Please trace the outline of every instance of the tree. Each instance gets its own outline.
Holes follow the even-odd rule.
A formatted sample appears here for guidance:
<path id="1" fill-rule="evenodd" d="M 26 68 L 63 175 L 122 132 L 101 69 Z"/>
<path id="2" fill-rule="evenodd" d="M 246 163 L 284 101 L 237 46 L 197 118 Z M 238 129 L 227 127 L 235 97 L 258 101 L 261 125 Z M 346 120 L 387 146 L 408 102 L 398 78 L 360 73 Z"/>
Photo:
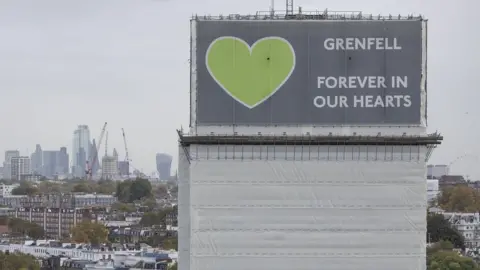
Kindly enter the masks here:
<path id="1" fill-rule="evenodd" d="M 156 211 L 150 212 L 145 213 L 142 217 L 139 223 L 143 226 L 146 227 L 150 227 L 155 225 L 160 226 L 163 228 L 167 227 L 166 226 L 166 218 L 168 214 L 174 211 L 178 211 L 173 207 L 174 208 L 169 208 L 161 209 Z"/>
<path id="2" fill-rule="evenodd" d="M 72 192 L 90 193 L 93 191 L 93 188 L 86 183 L 79 183 L 74 186 L 73 185 Z"/>
<path id="3" fill-rule="evenodd" d="M 167 267 L 167 270 L 177 270 L 177 263 L 175 262 L 173 263 Z"/>
<path id="4" fill-rule="evenodd" d="M 465 245 L 463 236 L 455 229 L 451 227 L 450 223 L 445 219 L 443 215 L 439 214 L 434 214 L 430 213 L 427 217 L 427 241 L 435 243 L 443 240 L 451 242 L 455 248 L 459 248 L 464 249 Z"/>
<path id="5" fill-rule="evenodd" d="M 447 241 L 440 241 L 431 247 L 427 248 L 427 269 L 430 270 L 480 270 L 477 264 L 470 258 L 461 256 L 458 252 L 454 252 L 452 249 L 453 245 Z"/>
<path id="6" fill-rule="evenodd" d="M 144 198 L 148 198 L 152 196 L 152 187 L 150 183 L 147 179 L 138 178 L 134 180 L 127 180 L 122 182 L 117 185 L 117 190 L 116 194 L 118 197 L 119 201 L 126 203 L 132 203 L 136 201 L 140 200 Z"/>
<path id="7" fill-rule="evenodd" d="M 94 223 L 87 221 L 85 221 L 78 224 L 71 230 L 72 240 L 78 243 L 89 243 L 95 245 L 107 242 L 108 234 L 108 230 L 103 224 L 99 223 Z"/>
<path id="8" fill-rule="evenodd" d="M 5 252 L 5 253 L 0 251 L 0 269 L 5 270 L 18 270 L 22 269 L 35 270 L 40 270 L 40 266 L 35 257 L 31 255 L 26 254 L 17 252 L 13 253 Z"/>
<path id="9" fill-rule="evenodd" d="M 466 185 L 460 185 L 455 187 L 447 188 L 443 189 L 441 194 L 438 198 L 438 203 L 441 208 L 447 211 L 456 212 L 476 212 L 480 211 L 480 192 Z"/>
<path id="10" fill-rule="evenodd" d="M 120 212 L 122 212 L 131 213 L 136 211 L 136 209 L 135 205 L 131 204 L 123 203 L 119 202 L 115 202 L 117 203 L 112 204 L 111 208 L 113 209 L 111 210 L 116 210 Z"/>
<path id="11" fill-rule="evenodd" d="M 163 249 L 167 250 L 171 250 L 171 249 L 179 251 L 178 250 L 178 238 L 176 237 L 170 237 L 172 238 L 168 238 L 163 241 Z"/>
<path id="12" fill-rule="evenodd" d="M 154 194 L 156 198 L 164 198 L 168 196 L 168 189 L 167 185 L 161 184 L 157 185 L 156 185 L 154 189 Z"/>
<path id="13" fill-rule="evenodd" d="M 8 226 L 12 233 L 15 233 L 28 236 L 29 237 L 35 239 L 40 239 L 44 238 L 45 234 L 43 227 L 35 223 L 32 223 L 21 219 L 15 218 L 10 218 L 8 221 Z"/>
<path id="14" fill-rule="evenodd" d="M 47 181 L 42 181 L 38 186 L 39 193 L 45 194 L 46 193 L 57 193 L 61 192 L 61 185 L 56 183 L 54 183 Z"/>
<path id="15" fill-rule="evenodd" d="M 111 194 L 115 193 L 117 188 L 117 184 L 115 181 L 107 180 L 101 180 L 100 182 L 99 180 L 96 190 L 96 192 L 102 194 Z"/>
<path id="16" fill-rule="evenodd" d="M 21 182 L 20 185 L 12 190 L 12 195 L 34 195 L 39 193 L 39 189 L 31 184 L 27 182 Z"/>

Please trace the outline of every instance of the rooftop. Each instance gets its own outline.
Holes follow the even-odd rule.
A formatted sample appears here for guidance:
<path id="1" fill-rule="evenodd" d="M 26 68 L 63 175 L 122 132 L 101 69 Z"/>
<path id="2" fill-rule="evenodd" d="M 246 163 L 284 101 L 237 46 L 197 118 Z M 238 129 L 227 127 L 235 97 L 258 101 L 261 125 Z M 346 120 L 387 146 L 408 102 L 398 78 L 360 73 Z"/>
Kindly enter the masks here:
<path id="1" fill-rule="evenodd" d="M 303 11 L 301 7 L 296 11 L 294 11 L 292 6 L 290 10 L 280 10 L 258 11 L 254 14 L 245 14 L 213 15 L 196 15 L 192 16 L 192 20 L 208 21 L 221 20 L 229 20 L 236 21 L 241 20 L 245 21 L 252 20 L 276 20 L 283 21 L 287 20 L 292 21 L 305 21 L 303 20 L 315 21 L 334 20 L 338 21 L 353 20 L 359 21 L 360 20 L 367 20 L 369 21 L 374 20 L 379 21 L 394 20 L 398 21 L 401 20 L 420 21 L 427 20 L 421 15 L 416 15 L 412 14 L 408 15 L 401 15 L 399 14 L 395 15 L 365 14 L 360 11 L 331 11 L 327 9 L 323 10 L 307 11 Z"/>

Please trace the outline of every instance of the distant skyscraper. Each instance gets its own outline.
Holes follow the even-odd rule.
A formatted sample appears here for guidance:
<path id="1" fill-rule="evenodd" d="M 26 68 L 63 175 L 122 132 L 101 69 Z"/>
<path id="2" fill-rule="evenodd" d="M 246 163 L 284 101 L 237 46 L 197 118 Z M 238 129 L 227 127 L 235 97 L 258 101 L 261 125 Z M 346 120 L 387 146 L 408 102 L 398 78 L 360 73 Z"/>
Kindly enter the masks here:
<path id="1" fill-rule="evenodd" d="M 159 179 L 162 180 L 168 180 L 170 176 L 171 170 L 172 156 L 171 156 L 167 154 L 160 153 L 156 155 L 156 162 L 157 170 L 159 174 Z"/>
<path id="2" fill-rule="evenodd" d="M 93 163 L 92 166 L 92 175 L 97 175 L 97 173 L 100 168 L 99 158 L 98 155 L 96 143 L 95 139 L 93 139 L 92 142 L 92 148 L 91 146 Z"/>
<path id="3" fill-rule="evenodd" d="M 61 147 L 57 159 L 57 167 L 60 168 L 56 171 L 60 174 L 68 174 L 69 170 L 69 155 L 68 155 L 66 147 Z"/>
<path id="4" fill-rule="evenodd" d="M 20 155 L 19 151 L 17 150 L 8 150 L 10 151 L 5 151 L 5 156 L 4 167 L 4 174 L 3 178 L 6 179 L 12 179 L 12 173 L 11 175 L 12 168 L 11 159 L 14 157 L 19 157 Z"/>
<path id="5" fill-rule="evenodd" d="M 43 152 L 41 147 L 40 144 L 37 144 L 35 150 L 35 152 L 31 154 L 31 169 L 33 174 L 43 175 L 42 167 L 43 165 Z"/>
<path id="6" fill-rule="evenodd" d="M 82 177 L 85 175 L 86 163 L 87 159 L 90 158 L 90 133 L 89 129 L 87 125 L 79 125 L 76 131 L 74 131 L 73 138 L 72 156 L 73 160 L 72 165 L 72 172 L 74 176 L 78 177 Z"/>
<path id="7" fill-rule="evenodd" d="M 59 151 L 43 151 L 43 176 L 48 177 L 46 178 L 52 179 L 57 173 L 56 168 L 57 170 L 57 158 L 59 155 Z"/>
<path id="8" fill-rule="evenodd" d="M 31 172 L 30 162 L 30 158 L 25 156 L 17 156 L 11 158 L 11 179 L 20 180 L 22 180 L 22 176 L 29 175 Z"/>
<path id="9" fill-rule="evenodd" d="M 130 172 L 129 174 L 129 162 L 127 161 L 119 161 L 118 164 L 119 174 L 123 176 L 129 176 Z"/>

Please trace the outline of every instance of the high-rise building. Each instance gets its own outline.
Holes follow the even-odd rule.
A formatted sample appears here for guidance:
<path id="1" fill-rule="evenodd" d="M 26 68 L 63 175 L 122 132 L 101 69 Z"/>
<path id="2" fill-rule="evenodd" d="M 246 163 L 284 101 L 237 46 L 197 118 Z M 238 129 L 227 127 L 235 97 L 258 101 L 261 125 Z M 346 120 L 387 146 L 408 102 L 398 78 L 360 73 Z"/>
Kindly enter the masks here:
<path id="1" fill-rule="evenodd" d="M 6 179 L 12 179 L 12 175 L 11 173 L 12 169 L 11 160 L 13 157 L 17 157 L 21 155 L 20 154 L 18 150 L 7 150 L 9 151 L 5 151 L 5 155 L 4 168 L 4 174 L 3 178 Z"/>
<path id="2" fill-rule="evenodd" d="M 41 147 L 40 144 L 37 144 L 35 150 L 35 152 L 31 154 L 31 169 L 33 174 L 43 175 L 42 166 L 43 168 L 43 152 Z"/>
<path id="3" fill-rule="evenodd" d="M 171 170 L 172 156 L 171 156 L 167 154 L 160 153 L 156 155 L 156 164 L 157 170 L 159 174 L 159 179 L 162 180 L 168 180 L 170 176 Z"/>
<path id="4" fill-rule="evenodd" d="M 11 158 L 11 179 L 18 180 L 22 180 L 22 176 L 30 175 L 31 171 L 30 162 L 30 158 L 26 156 L 17 156 Z"/>
<path id="5" fill-rule="evenodd" d="M 57 172 L 60 174 L 68 174 L 69 170 L 69 155 L 68 155 L 66 147 L 61 147 L 57 158 L 57 168 L 58 166 Z"/>
<path id="6" fill-rule="evenodd" d="M 92 142 L 92 148 L 91 146 L 92 154 L 92 175 L 97 175 L 98 170 L 100 169 L 100 165 L 97 148 L 95 139 L 93 139 Z"/>
<path id="7" fill-rule="evenodd" d="M 127 161 L 120 161 L 119 160 L 118 165 L 119 174 L 123 176 L 128 176 L 130 175 L 129 170 L 129 162 Z"/>
<path id="8" fill-rule="evenodd" d="M 43 176 L 48 177 L 46 178 L 52 179 L 57 173 L 56 168 L 57 170 L 57 162 L 58 162 L 57 158 L 59 155 L 59 151 L 43 151 Z"/>
<path id="9" fill-rule="evenodd" d="M 102 159 L 102 178 L 104 179 L 113 180 L 117 178 L 119 174 L 118 171 L 118 161 L 117 157 L 113 156 L 104 156 Z"/>
<path id="10" fill-rule="evenodd" d="M 72 156 L 73 160 L 72 165 L 72 174 L 77 177 L 83 177 L 85 174 L 86 162 L 90 156 L 90 133 L 89 129 L 87 125 L 79 125 L 77 129 L 74 131 L 73 138 Z"/>

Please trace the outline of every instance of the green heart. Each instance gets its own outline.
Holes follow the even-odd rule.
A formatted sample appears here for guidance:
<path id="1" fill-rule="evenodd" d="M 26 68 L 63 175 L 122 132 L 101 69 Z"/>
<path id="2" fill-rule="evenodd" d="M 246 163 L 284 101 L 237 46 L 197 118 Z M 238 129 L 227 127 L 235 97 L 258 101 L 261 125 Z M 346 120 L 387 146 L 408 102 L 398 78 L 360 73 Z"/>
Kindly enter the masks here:
<path id="1" fill-rule="evenodd" d="M 236 100 L 245 106 L 251 109 L 265 101 L 277 91 L 287 81 L 294 69 L 295 65 L 295 54 L 293 48 L 287 40 L 277 37 L 271 37 L 263 38 L 254 43 L 251 47 L 243 40 L 235 37 L 222 37 L 213 41 L 208 48 L 206 55 L 206 63 L 208 71 L 221 88 Z"/>

